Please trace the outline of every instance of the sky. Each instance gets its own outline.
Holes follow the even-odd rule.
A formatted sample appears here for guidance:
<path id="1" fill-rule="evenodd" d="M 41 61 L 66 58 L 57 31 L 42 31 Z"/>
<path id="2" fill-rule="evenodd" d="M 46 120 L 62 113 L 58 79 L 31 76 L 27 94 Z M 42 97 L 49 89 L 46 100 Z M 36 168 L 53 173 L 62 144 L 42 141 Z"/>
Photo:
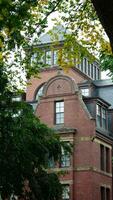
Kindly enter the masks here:
<path id="1" fill-rule="evenodd" d="M 103 71 L 101 74 L 101 79 L 110 79 L 110 76 L 108 75 L 109 71 L 107 70 L 108 71 Z"/>

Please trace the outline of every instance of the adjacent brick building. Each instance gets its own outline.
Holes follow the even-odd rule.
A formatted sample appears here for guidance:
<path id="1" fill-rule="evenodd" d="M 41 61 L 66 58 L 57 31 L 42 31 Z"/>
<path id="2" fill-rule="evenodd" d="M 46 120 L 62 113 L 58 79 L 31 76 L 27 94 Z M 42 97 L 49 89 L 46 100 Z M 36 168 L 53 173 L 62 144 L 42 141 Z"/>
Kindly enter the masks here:
<path id="1" fill-rule="evenodd" d="M 57 164 L 51 159 L 49 163 L 50 168 L 57 171 L 61 170 L 65 172 L 60 179 L 61 183 L 64 185 L 64 189 L 62 198 L 65 200 L 112 200 L 112 154 L 113 132 L 113 84 L 111 80 L 100 80 L 100 70 L 97 62 L 90 64 L 87 59 L 82 61 L 82 63 L 75 67 L 69 69 L 67 73 L 60 70 L 54 61 L 56 62 L 56 49 L 51 51 L 49 48 L 49 42 L 46 40 L 45 54 L 49 54 L 51 57 L 45 57 L 45 62 L 47 61 L 50 66 L 41 71 L 40 78 L 31 77 L 30 83 L 27 88 L 27 101 L 33 106 L 35 114 L 45 123 L 50 127 L 54 128 L 56 133 L 60 134 L 61 140 L 73 144 L 73 151 L 72 155 L 67 154 L 63 149 L 62 152 L 61 161 Z M 45 43 L 43 45 L 44 48 Z"/>

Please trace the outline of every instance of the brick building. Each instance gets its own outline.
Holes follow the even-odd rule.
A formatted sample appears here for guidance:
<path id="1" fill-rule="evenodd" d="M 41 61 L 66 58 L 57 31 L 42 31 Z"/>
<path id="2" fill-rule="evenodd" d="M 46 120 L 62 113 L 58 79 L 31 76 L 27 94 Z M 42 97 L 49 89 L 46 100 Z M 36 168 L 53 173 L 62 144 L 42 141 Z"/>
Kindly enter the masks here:
<path id="1" fill-rule="evenodd" d="M 60 163 L 55 164 L 53 159 L 50 160 L 49 164 L 51 169 L 58 171 L 62 170 L 65 174 L 61 176 L 60 180 L 64 187 L 63 196 L 63 200 L 112 200 L 112 154 L 113 132 L 113 84 L 111 80 L 100 80 L 100 69 L 97 62 L 90 64 L 86 58 L 83 59 L 80 64 L 70 69 L 67 73 L 59 69 L 56 63 L 57 57 L 57 46 L 54 50 L 49 48 L 50 44 L 50 39 L 47 34 L 42 37 L 42 45 L 45 53 L 44 62 L 49 66 L 40 72 L 40 79 L 32 77 L 28 85 L 26 99 L 33 106 L 35 114 L 45 123 L 50 127 L 52 127 L 60 136 L 63 141 L 73 143 L 73 151 L 72 155 L 66 154 L 63 149 Z"/>

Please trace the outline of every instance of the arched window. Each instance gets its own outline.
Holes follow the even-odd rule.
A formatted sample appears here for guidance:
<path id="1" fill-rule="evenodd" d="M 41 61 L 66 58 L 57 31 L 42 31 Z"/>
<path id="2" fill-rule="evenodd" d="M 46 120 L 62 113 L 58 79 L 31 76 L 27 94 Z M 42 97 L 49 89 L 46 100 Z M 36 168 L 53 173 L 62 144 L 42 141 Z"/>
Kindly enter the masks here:
<path id="1" fill-rule="evenodd" d="M 35 95 L 35 100 L 37 100 L 38 101 L 43 94 L 43 92 L 44 84 L 40 86 L 37 91 Z"/>

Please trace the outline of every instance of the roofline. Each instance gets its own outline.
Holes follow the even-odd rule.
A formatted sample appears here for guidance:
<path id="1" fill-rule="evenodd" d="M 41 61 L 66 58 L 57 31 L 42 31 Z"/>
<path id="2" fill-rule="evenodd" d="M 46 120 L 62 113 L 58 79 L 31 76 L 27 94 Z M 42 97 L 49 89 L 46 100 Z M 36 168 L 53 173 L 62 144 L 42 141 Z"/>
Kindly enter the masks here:
<path id="1" fill-rule="evenodd" d="M 111 104 L 110 104 L 103 99 L 97 96 L 98 97 L 87 97 L 83 96 L 83 99 L 86 100 L 93 100 L 91 99 L 96 100 L 100 100 L 100 102 L 105 104 L 107 107 L 111 106 Z"/>

